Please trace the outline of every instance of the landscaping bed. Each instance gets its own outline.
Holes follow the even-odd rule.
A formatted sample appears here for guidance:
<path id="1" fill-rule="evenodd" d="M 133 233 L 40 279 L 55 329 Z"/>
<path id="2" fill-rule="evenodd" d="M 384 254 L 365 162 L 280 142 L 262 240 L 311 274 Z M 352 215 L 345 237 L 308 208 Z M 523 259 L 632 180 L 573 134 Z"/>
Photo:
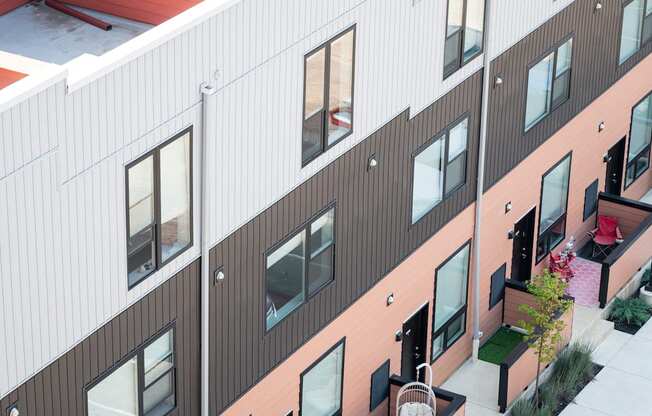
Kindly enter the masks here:
<path id="1" fill-rule="evenodd" d="M 638 298 L 638 290 L 632 297 L 625 299 L 615 298 L 608 320 L 614 322 L 615 329 L 633 335 L 649 320 L 652 315 L 652 309 L 642 300 Z"/>
<path id="2" fill-rule="evenodd" d="M 559 354 L 558 358 L 553 364 L 548 380 L 539 387 L 539 404 L 534 403 L 534 397 L 518 399 L 511 408 L 511 416 L 558 416 L 586 385 L 591 382 L 603 367 L 592 362 L 590 349 L 587 345 L 573 344 Z"/>
<path id="3" fill-rule="evenodd" d="M 479 359 L 498 365 L 500 365 L 516 346 L 523 341 L 523 335 L 520 333 L 505 327 L 501 327 L 479 350 Z"/>

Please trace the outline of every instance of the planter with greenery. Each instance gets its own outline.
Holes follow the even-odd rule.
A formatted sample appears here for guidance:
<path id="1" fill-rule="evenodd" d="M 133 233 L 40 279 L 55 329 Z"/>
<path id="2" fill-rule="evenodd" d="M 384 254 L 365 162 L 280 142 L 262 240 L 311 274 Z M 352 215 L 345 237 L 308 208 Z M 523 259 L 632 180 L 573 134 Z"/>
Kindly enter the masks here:
<path id="1" fill-rule="evenodd" d="M 546 364 L 553 361 L 562 342 L 565 322 L 559 318 L 571 307 L 572 302 L 564 297 L 567 284 L 556 275 L 551 273 L 546 269 L 543 274 L 533 277 L 527 286 L 528 292 L 533 295 L 535 300 L 534 305 L 522 304 L 518 309 L 529 317 L 528 321 L 520 320 L 519 324 L 528 334 L 523 338 L 535 352 L 537 359 L 537 369 L 535 383 L 535 392 L 534 403 L 542 403 L 539 399 L 539 383 L 542 364 Z"/>
<path id="2" fill-rule="evenodd" d="M 546 382 L 541 385 L 538 399 L 524 397 L 516 401 L 511 409 L 511 416 L 558 416 L 575 397 L 595 376 L 603 368 L 592 362 L 590 346 L 582 344 L 572 344 L 558 355 L 557 359 L 552 366 L 549 377 Z"/>
<path id="3" fill-rule="evenodd" d="M 652 316 L 650 307 L 646 302 L 639 298 L 633 297 L 634 298 L 624 299 L 616 298 L 614 302 L 608 319 L 614 322 L 615 329 L 628 333 L 635 334 L 647 321 Z"/>
<path id="4" fill-rule="evenodd" d="M 649 306 L 652 307 L 652 266 L 651 264 L 643 274 L 641 281 L 641 287 L 639 293 L 639 298 Z"/>

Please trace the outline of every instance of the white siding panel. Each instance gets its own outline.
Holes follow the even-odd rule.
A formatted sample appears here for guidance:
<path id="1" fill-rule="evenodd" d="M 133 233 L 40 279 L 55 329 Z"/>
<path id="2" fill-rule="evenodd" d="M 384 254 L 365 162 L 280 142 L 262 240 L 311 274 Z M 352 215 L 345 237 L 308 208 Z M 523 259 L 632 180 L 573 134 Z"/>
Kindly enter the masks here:
<path id="1" fill-rule="evenodd" d="M 490 58 L 493 59 L 497 57 L 573 2 L 574 0 L 493 0 L 492 20 L 492 35 L 490 48 Z"/>

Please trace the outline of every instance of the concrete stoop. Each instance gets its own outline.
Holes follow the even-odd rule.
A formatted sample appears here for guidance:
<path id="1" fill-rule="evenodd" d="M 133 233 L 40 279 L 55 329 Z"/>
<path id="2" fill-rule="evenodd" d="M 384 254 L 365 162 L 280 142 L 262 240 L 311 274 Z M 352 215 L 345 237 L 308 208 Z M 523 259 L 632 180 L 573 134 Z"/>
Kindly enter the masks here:
<path id="1" fill-rule="evenodd" d="M 573 320 L 573 331 L 571 343 L 576 342 L 584 343 L 592 346 L 593 350 L 614 331 L 614 323 L 605 319 L 605 311 L 595 307 L 587 307 L 576 305 Z"/>

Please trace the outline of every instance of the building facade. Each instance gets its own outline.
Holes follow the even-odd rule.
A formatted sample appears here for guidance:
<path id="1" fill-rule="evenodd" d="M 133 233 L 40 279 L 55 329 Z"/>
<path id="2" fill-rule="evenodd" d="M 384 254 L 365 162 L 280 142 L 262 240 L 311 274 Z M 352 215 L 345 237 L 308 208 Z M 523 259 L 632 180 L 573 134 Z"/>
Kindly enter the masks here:
<path id="1" fill-rule="evenodd" d="M 483 344 L 506 320 L 505 286 L 521 283 L 542 270 L 569 240 L 585 247 L 601 213 L 620 218 L 624 241 L 601 260 L 595 307 L 604 307 L 652 254 L 652 206 L 641 201 L 652 187 L 649 165 L 652 134 L 652 0 L 564 0 L 535 2 L 475 0 L 367 1 L 164 0 L 140 9 L 120 0 L 109 9 L 92 1 L 72 0 L 57 10 L 46 2 L 0 1 L 0 26 L 14 29 L 0 34 L 0 225 L 9 237 L 0 242 L 0 282 L 4 301 L 0 309 L 0 409 L 8 415 L 333 415 L 386 414 L 391 405 L 389 378 L 394 375 L 413 380 L 418 363 L 431 363 L 436 387 L 442 385 L 474 353 L 473 338 Z M 18 38 L 13 34 L 29 23 L 35 33 Z"/>

